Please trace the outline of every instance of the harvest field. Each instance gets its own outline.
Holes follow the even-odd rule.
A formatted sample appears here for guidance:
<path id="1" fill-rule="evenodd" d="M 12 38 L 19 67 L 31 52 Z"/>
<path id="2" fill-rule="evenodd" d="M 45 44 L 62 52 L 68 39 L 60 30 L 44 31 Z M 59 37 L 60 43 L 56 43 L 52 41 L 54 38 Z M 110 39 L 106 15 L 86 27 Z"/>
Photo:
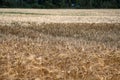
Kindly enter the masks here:
<path id="1" fill-rule="evenodd" d="M 83 10 L 76 9 L 78 10 L 72 9 L 40 9 L 42 10 L 36 9 L 0 9 L 0 80 L 119 80 L 120 78 L 120 10 L 118 9 L 115 10 L 111 9 L 98 10 L 94 9 L 89 10 L 81 9 Z"/>

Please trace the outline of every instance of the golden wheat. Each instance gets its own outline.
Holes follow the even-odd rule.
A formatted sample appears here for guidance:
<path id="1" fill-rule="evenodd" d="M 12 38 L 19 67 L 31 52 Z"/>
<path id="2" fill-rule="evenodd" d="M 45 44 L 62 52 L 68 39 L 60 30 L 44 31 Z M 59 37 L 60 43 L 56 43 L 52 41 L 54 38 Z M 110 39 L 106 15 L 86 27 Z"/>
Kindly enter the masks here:
<path id="1" fill-rule="evenodd" d="M 52 17 L 54 21 L 49 22 L 45 21 L 41 22 L 40 20 L 37 24 L 37 20 L 37 17 L 31 17 L 31 19 L 22 16 L 21 19 L 17 14 L 18 18 L 14 18 L 14 20 L 7 15 L 3 16 L 4 15 L 0 15 L 1 20 L 0 27 L 0 80 L 119 80 L 120 78 L 120 25 L 119 21 L 120 19 L 115 17 L 114 19 L 109 16 L 108 15 L 109 19 L 103 18 L 106 22 L 104 23 L 98 22 L 100 23 L 87 22 L 80 22 L 76 23 L 77 21 L 78 20 L 72 21 L 68 21 L 69 19 L 64 20 L 66 21 L 66 23 L 61 21 L 61 19 L 65 19 L 61 15 L 62 18 L 56 23 L 54 19 L 56 19 L 53 17 L 55 16 L 47 17 L 48 19 L 52 19 Z M 32 21 L 31 22 L 32 18 L 36 20 Z M 4 22 L 5 21 L 6 22 L 2 23 L 2 18 Z M 111 22 L 111 20 L 115 21 L 116 22 Z M 69 18 L 72 19 L 72 15 L 71 18 Z"/>

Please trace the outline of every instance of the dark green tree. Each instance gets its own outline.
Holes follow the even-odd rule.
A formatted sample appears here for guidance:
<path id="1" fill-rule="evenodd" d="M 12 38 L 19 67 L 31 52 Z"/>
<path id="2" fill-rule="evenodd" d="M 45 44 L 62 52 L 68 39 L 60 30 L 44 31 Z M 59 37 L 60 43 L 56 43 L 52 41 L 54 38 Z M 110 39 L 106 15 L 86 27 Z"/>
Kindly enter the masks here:
<path id="1" fill-rule="evenodd" d="M 17 8 L 120 8 L 120 0 L 0 0 L 0 7 Z"/>

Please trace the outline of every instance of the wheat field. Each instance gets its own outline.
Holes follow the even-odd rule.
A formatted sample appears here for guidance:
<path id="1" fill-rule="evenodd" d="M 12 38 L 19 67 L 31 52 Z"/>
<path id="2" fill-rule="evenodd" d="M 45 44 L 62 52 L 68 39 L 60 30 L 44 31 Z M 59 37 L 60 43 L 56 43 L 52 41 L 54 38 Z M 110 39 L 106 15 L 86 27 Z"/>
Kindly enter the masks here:
<path id="1" fill-rule="evenodd" d="M 62 9 L 56 10 L 58 9 L 48 9 L 50 10 L 42 9 L 43 10 L 35 9 L 0 9 L 0 80 L 119 80 L 120 78 L 120 10 L 112 10 L 114 9 L 106 10 L 86 10 Z"/>

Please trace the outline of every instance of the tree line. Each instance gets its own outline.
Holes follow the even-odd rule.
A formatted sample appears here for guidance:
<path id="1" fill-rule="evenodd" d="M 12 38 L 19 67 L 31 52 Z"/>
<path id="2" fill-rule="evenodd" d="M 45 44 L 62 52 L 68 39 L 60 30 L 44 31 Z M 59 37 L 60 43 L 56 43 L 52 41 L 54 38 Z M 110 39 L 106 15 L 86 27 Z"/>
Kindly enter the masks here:
<path id="1" fill-rule="evenodd" d="M 120 0 L 0 0 L 0 7 L 3 8 L 79 8 L 77 9 L 82 8 L 120 8 Z"/>

